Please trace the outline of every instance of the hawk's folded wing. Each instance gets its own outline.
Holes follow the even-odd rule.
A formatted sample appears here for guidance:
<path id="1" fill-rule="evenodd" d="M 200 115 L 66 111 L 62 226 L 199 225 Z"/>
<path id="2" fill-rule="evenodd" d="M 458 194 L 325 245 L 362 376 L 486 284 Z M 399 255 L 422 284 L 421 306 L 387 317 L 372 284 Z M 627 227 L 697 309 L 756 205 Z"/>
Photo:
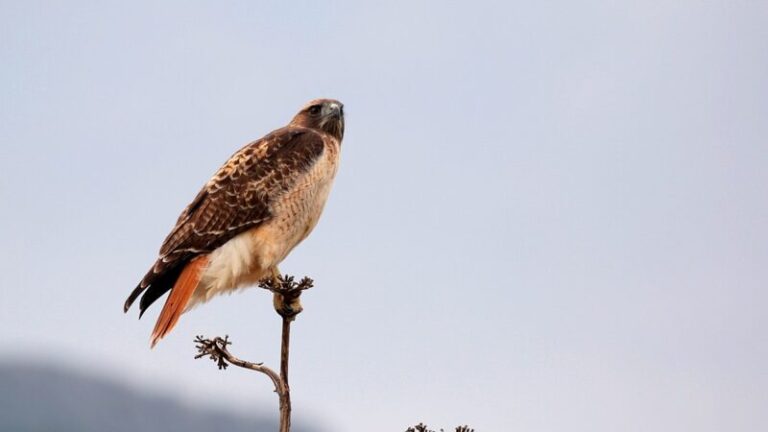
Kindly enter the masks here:
<path id="1" fill-rule="evenodd" d="M 287 126 L 247 145 L 234 154 L 213 176 L 181 214 L 175 226 L 163 243 L 157 261 L 127 299 L 124 308 L 126 312 L 139 295 L 144 292 L 140 302 L 141 314 L 157 299 L 172 288 L 185 264 L 198 255 L 210 253 L 238 234 L 263 223 L 272 217 L 271 204 L 284 192 L 321 156 L 325 148 L 323 136 L 307 128 Z"/>

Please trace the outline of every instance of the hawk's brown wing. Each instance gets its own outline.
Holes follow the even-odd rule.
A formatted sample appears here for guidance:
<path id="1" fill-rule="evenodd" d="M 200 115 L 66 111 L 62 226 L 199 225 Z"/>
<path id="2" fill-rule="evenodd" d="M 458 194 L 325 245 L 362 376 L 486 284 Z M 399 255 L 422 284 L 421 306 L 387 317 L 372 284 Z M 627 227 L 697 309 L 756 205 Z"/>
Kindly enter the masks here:
<path id="1" fill-rule="evenodd" d="M 163 294 L 172 288 L 184 265 L 197 255 L 209 253 L 240 233 L 265 222 L 272 217 L 271 206 L 275 199 L 290 188 L 300 174 L 308 170 L 324 151 L 323 136 L 309 129 L 291 126 L 278 130 L 240 149 L 221 167 L 180 215 L 176 225 L 163 243 L 157 261 L 127 299 L 124 308 L 126 312 L 138 296 L 146 290 L 140 301 L 141 314 Z"/>

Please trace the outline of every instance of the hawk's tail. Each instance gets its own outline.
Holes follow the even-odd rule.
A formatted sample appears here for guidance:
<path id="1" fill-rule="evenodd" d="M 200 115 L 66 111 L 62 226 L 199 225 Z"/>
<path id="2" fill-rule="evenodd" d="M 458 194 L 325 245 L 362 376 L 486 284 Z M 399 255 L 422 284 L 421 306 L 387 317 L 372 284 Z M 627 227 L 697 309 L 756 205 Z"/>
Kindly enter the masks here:
<path id="1" fill-rule="evenodd" d="M 140 318 L 150 305 L 173 287 L 181 272 L 185 265 L 189 260 L 185 258 L 166 263 L 162 258 L 159 258 L 132 292 L 127 299 L 124 305 L 124 312 L 127 312 L 137 298 L 141 295 L 140 308 Z"/>
<path id="2" fill-rule="evenodd" d="M 168 334 L 173 328 L 186 308 L 188 302 L 198 285 L 204 270 L 209 260 L 206 255 L 196 257 L 192 260 L 183 268 L 170 293 L 158 318 L 151 337 L 151 346 L 154 347 L 158 341 Z"/>

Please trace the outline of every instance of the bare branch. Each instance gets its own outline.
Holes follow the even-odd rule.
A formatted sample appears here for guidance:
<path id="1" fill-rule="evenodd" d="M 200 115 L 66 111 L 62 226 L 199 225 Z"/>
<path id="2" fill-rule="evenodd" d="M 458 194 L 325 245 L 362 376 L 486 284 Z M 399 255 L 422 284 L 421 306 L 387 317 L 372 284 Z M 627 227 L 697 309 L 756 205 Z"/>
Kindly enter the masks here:
<path id="1" fill-rule="evenodd" d="M 288 382 L 288 369 L 290 334 L 290 324 L 302 310 L 299 300 L 301 293 L 313 286 L 313 280 L 305 276 L 297 283 L 292 276 L 280 276 L 274 279 L 266 279 L 259 282 L 259 287 L 271 291 L 275 298 L 274 306 L 276 311 L 282 318 L 281 356 L 280 371 L 279 375 L 274 371 L 260 363 L 254 363 L 242 360 L 231 354 L 227 347 L 233 343 L 226 336 L 209 339 L 197 335 L 195 341 L 198 352 L 194 359 L 208 357 L 215 362 L 220 370 L 226 369 L 230 364 L 262 373 L 268 376 L 272 381 L 279 398 L 280 424 L 280 432 L 290 432 L 291 417 L 290 388 Z"/>
<path id="2" fill-rule="evenodd" d="M 197 359 L 207 356 L 217 363 L 217 367 L 221 370 L 225 369 L 231 364 L 244 368 L 263 373 L 271 379 L 275 387 L 275 391 L 280 395 L 285 394 L 285 388 L 280 378 L 276 372 L 261 363 L 255 363 L 242 360 L 233 355 L 228 351 L 227 346 L 232 344 L 227 335 L 224 338 L 218 337 L 211 339 L 207 339 L 200 335 L 194 340 L 199 353 L 194 357 Z"/>
<path id="3" fill-rule="evenodd" d="M 436 432 L 430 429 L 424 423 L 419 423 L 419 424 L 409 428 L 404 432 Z M 474 432 L 474 429 L 469 428 L 469 427 L 465 425 L 463 426 L 458 426 L 455 428 L 455 432 Z M 444 432 L 444 430 L 440 428 L 440 432 Z"/>

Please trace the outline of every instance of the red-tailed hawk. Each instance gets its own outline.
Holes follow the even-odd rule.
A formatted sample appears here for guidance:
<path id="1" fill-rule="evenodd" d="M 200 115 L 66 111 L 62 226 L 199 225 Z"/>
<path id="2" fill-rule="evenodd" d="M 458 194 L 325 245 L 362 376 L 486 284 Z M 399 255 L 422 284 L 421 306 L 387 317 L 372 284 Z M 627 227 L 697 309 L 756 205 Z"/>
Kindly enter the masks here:
<path id="1" fill-rule="evenodd" d="M 170 291 L 151 336 L 152 347 L 171 330 L 183 313 L 217 295 L 229 293 L 265 278 L 279 275 L 277 266 L 312 230 L 320 217 L 338 167 L 340 147 L 344 132 L 344 106 L 337 100 L 317 99 L 304 106 L 289 124 L 240 149 L 218 170 L 181 214 L 175 226 L 162 244 L 158 259 L 125 302 L 125 313 L 141 294 L 140 315 L 165 292 Z"/>

